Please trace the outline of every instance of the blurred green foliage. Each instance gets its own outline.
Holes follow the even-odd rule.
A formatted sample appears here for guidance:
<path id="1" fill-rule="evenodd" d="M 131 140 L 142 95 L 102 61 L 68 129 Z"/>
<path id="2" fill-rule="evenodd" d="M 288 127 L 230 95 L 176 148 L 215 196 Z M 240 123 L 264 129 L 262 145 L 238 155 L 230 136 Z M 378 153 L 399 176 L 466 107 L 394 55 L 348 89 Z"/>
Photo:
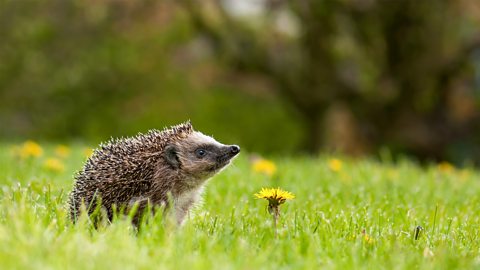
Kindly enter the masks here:
<path id="1" fill-rule="evenodd" d="M 479 68 L 475 54 L 480 46 L 479 25 L 480 8 L 474 0 L 451 1 L 369 1 L 365 0 L 311 1 L 264 0 L 254 4 L 261 9 L 242 16 L 239 7 L 247 2 L 207 0 L 200 3 L 190 1 L 54 0 L 0 0 L 0 138 L 6 140 L 38 139 L 45 140 L 86 140 L 94 144 L 112 137 L 127 136 L 153 128 L 159 129 L 190 119 L 196 128 L 227 143 L 236 143 L 253 152 L 291 153 L 301 150 L 316 152 L 320 150 L 339 151 L 354 154 L 376 153 L 386 147 L 394 153 L 409 153 L 422 159 L 479 160 L 480 117 L 478 87 Z"/>
<path id="2" fill-rule="evenodd" d="M 290 152 L 297 148 L 301 134 L 300 128 L 275 97 L 268 96 L 258 97 L 239 92 L 233 84 L 221 83 L 207 86 L 198 84 L 190 78 L 198 75 L 205 63 L 189 56 L 188 42 L 194 35 L 186 16 L 170 2 L 144 1 L 133 2 L 123 1 L 27 0 L 17 1 L 1 0 L 0 17 L 0 60 L 0 137 L 8 139 L 30 138 L 56 140 L 86 139 L 94 143 L 107 139 L 111 136 L 127 136 L 153 128 L 160 128 L 191 119 L 196 128 L 226 142 L 240 144 L 254 151 Z"/>
<path id="3" fill-rule="evenodd" d="M 354 154 L 377 153 L 383 148 L 389 148 L 394 154 L 407 153 L 423 160 L 448 159 L 461 163 L 467 159 L 480 161 L 480 103 L 478 85 L 480 41 L 480 3 L 474 0 L 451 1 L 447 0 L 396 0 L 352 0 L 330 1 L 304 0 L 223 1 L 212 0 L 200 5 L 194 0 L 181 0 L 198 32 L 210 41 L 214 52 L 229 68 L 244 73 L 252 73 L 266 77 L 272 82 L 274 92 L 293 108 L 305 129 L 304 146 L 307 151 L 315 153 L 327 149 Z"/>

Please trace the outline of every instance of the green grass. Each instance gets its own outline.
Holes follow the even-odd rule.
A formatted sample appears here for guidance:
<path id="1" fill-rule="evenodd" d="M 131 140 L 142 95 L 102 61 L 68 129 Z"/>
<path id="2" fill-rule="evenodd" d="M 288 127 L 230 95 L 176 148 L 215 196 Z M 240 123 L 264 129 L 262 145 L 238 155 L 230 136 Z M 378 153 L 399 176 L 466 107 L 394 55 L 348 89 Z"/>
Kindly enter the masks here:
<path id="1" fill-rule="evenodd" d="M 331 171 L 328 166 L 329 157 L 311 158 L 279 158 L 274 160 L 278 168 L 277 176 L 272 178 L 252 171 L 245 152 L 228 168 L 209 182 L 202 204 L 182 228 L 176 228 L 165 223 L 158 217 L 136 234 L 127 221 L 118 220 L 108 227 L 93 230 L 83 222 L 74 226 L 68 222 L 65 205 L 74 172 L 80 169 L 84 161 L 82 146 L 74 146 L 69 157 L 63 159 L 66 169 L 62 172 L 48 171 L 43 164 L 47 157 L 54 155 L 52 146 L 46 148 L 42 157 L 23 160 L 13 156 L 7 144 L 0 147 L 0 260 L 2 269 L 288 269 L 452 269 L 480 268 L 479 244 L 480 174 L 472 169 L 441 171 L 435 166 L 421 168 L 412 162 L 384 163 L 364 159 L 343 161 L 342 169 L 338 172 Z M 297 198 L 282 205 L 278 240 L 274 237 L 271 218 L 266 210 L 266 201 L 255 199 L 253 194 L 263 187 L 280 187 L 295 194 Z M 424 230 L 418 240 L 413 240 L 415 226 L 422 226 Z M 368 235 L 373 241 L 366 241 L 364 233 Z M 429 249 L 434 256 L 425 256 Z"/>

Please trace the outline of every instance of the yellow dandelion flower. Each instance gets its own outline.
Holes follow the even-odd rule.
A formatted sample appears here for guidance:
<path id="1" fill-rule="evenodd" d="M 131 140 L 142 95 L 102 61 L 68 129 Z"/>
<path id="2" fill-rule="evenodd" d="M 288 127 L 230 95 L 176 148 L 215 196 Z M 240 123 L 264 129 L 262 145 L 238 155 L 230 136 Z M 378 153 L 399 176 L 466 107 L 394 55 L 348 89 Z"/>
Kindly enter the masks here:
<path id="1" fill-rule="evenodd" d="M 86 158 L 90 158 L 93 155 L 94 151 L 92 148 L 85 148 L 83 151 L 83 153 Z"/>
<path id="2" fill-rule="evenodd" d="M 374 244 L 375 242 L 375 238 L 374 238 L 368 234 L 367 235 L 366 229 L 363 229 L 361 232 L 362 236 L 363 234 L 363 239 L 364 243 L 369 244 Z"/>
<path id="3" fill-rule="evenodd" d="M 442 162 L 440 162 L 437 166 L 438 170 L 444 173 L 448 173 L 452 172 L 455 168 L 451 163 L 444 161 Z"/>
<path id="4" fill-rule="evenodd" d="M 335 172 L 339 172 L 342 168 L 342 161 L 338 159 L 330 159 L 328 163 L 328 167 L 331 168 L 329 169 Z"/>
<path id="5" fill-rule="evenodd" d="M 269 160 L 263 159 L 258 159 L 253 162 L 252 167 L 253 171 L 260 173 L 267 174 L 265 175 L 271 176 L 275 174 L 277 170 L 275 163 Z"/>
<path id="6" fill-rule="evenodd" d="M 369 235 L 368 234 L 364 234 L 364 235 L 363 239 L 365 243 L 369 244 L 373 244 L 375 243 L 375 239 Z"/>
<path id="7" fill-rule="evenodd" d="M 39 157 L 43 154 L 43 150 L 41 146 L 37 143 L 33 141 L 29 140 L 22 144 L 22 145 L 19 149 L 19 153 L 20 157 L 26 159 L 24 158 L 35 157 Z"/>
<path id="8" fill-rule="evenodd" d="M 279 188 L 262 188 L 255 196 L 258 198 L 268 200 L 271 205 L 277 206 L 284 203 L 286 200 L 290 200 L 295 198 L 294 194 L 290 192 L 282 190 Z"/>
<path id="9" fill-rule="evenodd" d="M 64 170 L 64 166 L 62 162 L 59 159 L 55 158 L 49 158 L 44 162 L 43 166 L 48 170 L 56 172 L 60 172 Z"/>
<path id="10" fill-rule="evenodd" d="M 58 157 L 65 158 L 69 156 L 71 151 L 69 147 L 65 145 L 57 145 L 55 149 L 55 153 Z"/>

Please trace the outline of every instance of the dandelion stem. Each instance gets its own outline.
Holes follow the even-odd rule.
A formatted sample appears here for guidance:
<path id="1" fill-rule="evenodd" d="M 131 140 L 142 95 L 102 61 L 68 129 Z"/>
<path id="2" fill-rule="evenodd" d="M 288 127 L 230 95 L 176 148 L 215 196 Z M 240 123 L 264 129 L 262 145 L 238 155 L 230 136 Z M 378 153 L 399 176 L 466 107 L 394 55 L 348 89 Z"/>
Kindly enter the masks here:
<path id="1" fill-rule="evenodd" d="M 272 215 L 273 219 L 274 232 L 275 238 L 278 238 L 277 226 L 279 217 L 280 215 L 279 208 L 278 206 L 274 206 L 270 205 L 270 211 Z"/>

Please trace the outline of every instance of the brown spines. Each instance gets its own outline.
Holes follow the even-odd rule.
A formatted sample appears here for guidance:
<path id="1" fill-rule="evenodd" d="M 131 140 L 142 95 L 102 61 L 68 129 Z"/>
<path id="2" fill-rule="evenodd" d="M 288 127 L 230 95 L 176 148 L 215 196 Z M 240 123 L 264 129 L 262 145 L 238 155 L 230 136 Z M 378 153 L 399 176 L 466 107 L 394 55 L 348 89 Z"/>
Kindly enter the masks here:
<path id="1" fill-rule="evenodd" d="M 72 219 L 76 219 L 79 213 L 80 206 L 83 200 L 87 207 L 94 204 L 97 196 L 101 197 L 102 203 L 107 209 L 107 211 L 111 211 L 110 206 L 114 204 L 128 202 L 133 198 L 144 195 L 151 191 L 157 167 L 162 158 L 163 152 L 167 144 L 180 141 L 193 132 L 193 127 L 189 121 L 160 131 L 156 130 L 152 130 L 145 134 L 139 134 L 135 137 L 118 139 L 112 139 L 108 142 L 101 145 L 87 161 L 83 169 L 75 177 L 76 181 L 74 185 L 74 189 L 70 195 L 70 207 Z M 169 185 L 168 181 L 164 184 Z"/>
<path id="2" fill-rule="evenodd" d="M 187 122 L 174 126 L 173 127 L 169 129 L 165 129 L 163 132 L 172 134 L 169 136 L 175 137 L 178 139 L 182 139 L 193 132 L 193 128 L 190 121 L 187 121 Z"/>
<path id="3" fill-rule="evenodd" d="M 162 151 L 165 147 L 167 143 L 181 140 L 185 138 L 194 131 L 190 121 L 159 131 L 154 129 L 145 134 L 140 133 L 134 137 L 129 138 L 113 139 L 104 144 L 100 144 L 100 150 L 95 151 L 93 157 L 98 153 L 118 152 L 122 156 L 129 155 L 133 152 L 143 152 L 147 153 Z"/>

